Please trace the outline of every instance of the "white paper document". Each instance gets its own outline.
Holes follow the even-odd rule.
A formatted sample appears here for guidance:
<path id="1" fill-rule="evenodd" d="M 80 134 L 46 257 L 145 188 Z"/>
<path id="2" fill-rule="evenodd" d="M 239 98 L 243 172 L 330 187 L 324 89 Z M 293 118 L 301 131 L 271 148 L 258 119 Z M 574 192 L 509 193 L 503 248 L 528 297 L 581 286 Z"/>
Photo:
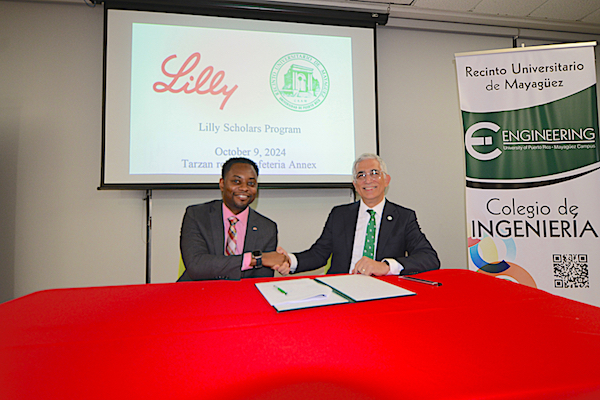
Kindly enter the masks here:
<path id="1" fill-rule="evenodd" d="M 333 292 L 332 288 L 309 278 L 304 278 L 300 279 L 295 279 L 257 283 L 256 286 L 263 295 L 267 301 L 279 311 L 283 311 L 301 308 L 306 308 L 334 304 L 346 303 L 348 300 Z"/>
<path id="2" fill-rule="evenodd" d="M 415 293 L 376 278 L 362 275 L 336 275 L 332 276 L 322 277 L 313 279 L 307 278 L 283 280 L 257 283 L 255 285 L 269 303 L 278 311 L 282 311 L 336 304 L 358 302 L 362 301 L 404 296 L 414 295 Z"/>
<path id="3" fill-rule="evenodd" d="M 325 284 L 342 293 L 355 302 L 403 296 L 414 295 L 415 293 L 387 282 L 373 277 L 357 274 L 350 274 L 348 275 L 335 275 L 316 278 L 314 279 Z"/>

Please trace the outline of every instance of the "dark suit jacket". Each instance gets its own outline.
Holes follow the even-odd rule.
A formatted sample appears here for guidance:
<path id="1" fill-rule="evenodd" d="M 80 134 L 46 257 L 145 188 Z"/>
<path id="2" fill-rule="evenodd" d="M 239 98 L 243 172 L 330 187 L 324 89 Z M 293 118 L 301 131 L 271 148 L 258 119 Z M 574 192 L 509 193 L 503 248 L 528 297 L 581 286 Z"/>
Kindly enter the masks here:
<path id="1" fill-rule="evenodd" d="M 186 270 L 178 281 L 221 279 L 239 280 L 241 278 L 256 277 L 271 277 L 275 274 L 272 269 L 264 267 L 241 272 L 243 255 L 229 256 L 224 256 L 224 230 L 222 206 L 222 200 L 216 200 L 207 203 L 189 206 L 186 210 L 181 229 L 180 244 L 181 253 Z M 243 252 L 248 252 L 259 250 L 266 252 L 274 251 L 277 246 L 277 224 L 250 208 L 249 213 Z"/>
<path id="2" fill-rule="evenodd" d="M 379 231 L 375 260 L 380 261 L 386 258 L 393 258 L 403 265 L 402 275 L 412 274 L 440 268 L 440 263 L 436 252 L 421 231 L 414 211 L 390 202 L 386 201 L 384 208 Z M 295 254 L 298 260 L 297 272 L 307 271 L 322 267 L 332 254 L 331 266 L 327 273 L 332 274 L 349 273 L 360 202 L 334 207 L 330 213 L 321 236 L 308 250 Z"/>

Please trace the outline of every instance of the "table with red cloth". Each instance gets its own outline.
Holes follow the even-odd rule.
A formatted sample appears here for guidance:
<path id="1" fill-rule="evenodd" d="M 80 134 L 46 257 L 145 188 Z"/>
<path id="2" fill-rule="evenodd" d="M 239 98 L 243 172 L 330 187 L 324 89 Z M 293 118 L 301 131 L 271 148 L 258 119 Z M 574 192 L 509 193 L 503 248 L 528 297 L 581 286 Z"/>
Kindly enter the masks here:
<path id="1" fill-rule="evenodd" d="M 438 287 L 386 277 L 379 278 L 418 293 L 412 296 L 281 312 L 275 311 L 254 286 L 270 278 L 235 281 L 216 281 L 46 290 L 0 304 L 0 399 L 208 399 L 212 400 L 323 399 L 600 399 L 600 308 L 554 296 L 546 292 L 470 271 L 446 269 L 419 274 L 421 278 L 443 283 Z"/>

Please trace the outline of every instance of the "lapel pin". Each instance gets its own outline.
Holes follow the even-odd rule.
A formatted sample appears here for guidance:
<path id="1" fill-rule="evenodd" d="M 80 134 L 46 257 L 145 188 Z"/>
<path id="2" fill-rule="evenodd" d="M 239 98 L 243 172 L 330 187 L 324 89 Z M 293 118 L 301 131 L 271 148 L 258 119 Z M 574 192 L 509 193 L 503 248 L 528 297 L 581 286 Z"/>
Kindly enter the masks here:
<path id="1" fill-rule="evenodd" d="M 255 225 L 252 229 L 254 230 L 252 231 L 257 231 L 258 230 L 256 226 Z"/>
<path id="2" fill-rule="evenodd" d="M 390 221 L 392 221 L 393 217 L 391 216 L 387 216 L 387 220 Z"/>

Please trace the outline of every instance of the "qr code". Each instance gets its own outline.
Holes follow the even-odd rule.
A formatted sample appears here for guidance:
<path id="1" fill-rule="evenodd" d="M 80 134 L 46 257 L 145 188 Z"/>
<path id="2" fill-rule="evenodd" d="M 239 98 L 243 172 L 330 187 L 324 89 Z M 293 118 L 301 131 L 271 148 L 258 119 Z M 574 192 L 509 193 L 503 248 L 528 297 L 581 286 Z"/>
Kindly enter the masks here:
<path id="1" fill-rule="evenodd" d="M 588 254 L 553 254 L 554 282 L 554 288 L 589 288 Z"/>

